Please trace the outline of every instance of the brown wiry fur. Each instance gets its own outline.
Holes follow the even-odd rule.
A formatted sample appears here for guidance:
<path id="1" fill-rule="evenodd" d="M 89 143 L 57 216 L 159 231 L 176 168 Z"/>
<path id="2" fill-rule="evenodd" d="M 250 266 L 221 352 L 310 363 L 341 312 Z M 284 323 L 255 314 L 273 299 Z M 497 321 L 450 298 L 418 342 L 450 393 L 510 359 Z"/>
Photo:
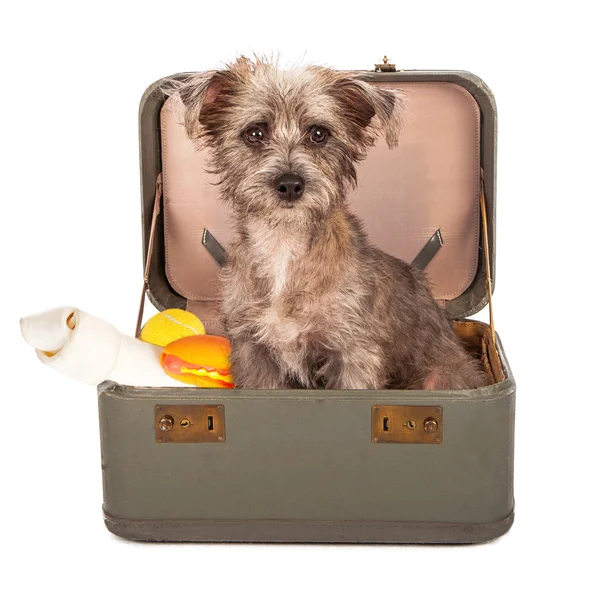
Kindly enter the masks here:
<path id="1" fill-rule="evenodd" d="M 188 135 L 211 150 L 211 168 L 219 177 L 221 196 L 233 215 L 235 234 L 222 275 L 224 280 L 223 321 L 232 343 L 232 370 L 238 388 L 315 388 L 372 389 L 391 387 L 422 389 L 469 389 L 487 383 L 487 378 L 462 347 L 448 318 L 432 297 L 425 277 L 420 271 L 372 246 L 346 202 L 347 193 L 356 182 L 355 165 L 382 134 L 391 148 L 396 144 L 403 105 L 402 96 L 368 85 L 353 74 L 315 67 L 284 71 L 265 60 L 250 61 L 243 58 L 223 70 L 194 75 L 171 84 L 171 93 L 178 93 L 186 107 L 185 120 Z M 280 199 L 272 186 L 275 178 L 289 172 L 301 174 L 305 181 L 305 192 L 293 205 Z M 262 123 L 268 134 L 262 143 L 249 145 L 243 135 L 249 126 Z M 314 125 L 326 127 L 331 134 L 324 144 L 310 143 L 308 131 Z"/>

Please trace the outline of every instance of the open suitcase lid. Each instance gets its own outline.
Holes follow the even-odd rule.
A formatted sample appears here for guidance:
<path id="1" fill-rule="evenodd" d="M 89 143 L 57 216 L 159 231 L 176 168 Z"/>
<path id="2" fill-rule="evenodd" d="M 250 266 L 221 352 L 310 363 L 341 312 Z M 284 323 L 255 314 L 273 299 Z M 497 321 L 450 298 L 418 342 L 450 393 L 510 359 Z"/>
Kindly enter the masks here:
<path id="1" fill-rule="evenodd" d="M 387 73 L 364 72 L 365 78 L 382 88 L 403 90 L 408 100 L 398 148 L 390 150 L 381 139 L 358 169 L 358 186 L 349 199 L 350 205 L 363 221 L 371 242 L 393 256 L 412 262 L 436 232 L 440 231 L 443 244 L 426 268 L 434 295 L 442 303 L 452 318 L 463 318 L 481 310 L 487 303 L 486 273 L 481 226 L 480 193 L 483 180 L 486 206 L 491 278 L 494 282 L 495 226 L 496 106 L 491 92 L 479 78 L 467 72 L 403 71 Z M 160 310 L 176 307 L 192 309 L 204 320 L 208 331 L 218 332 L 219 266 L 205 245 L 208 231 L 226 250 L 231 236 L 227 213 L 218 198 L 218 191 L 205 171 L 206 152 L 196 149 L 185 133 L 177 100 L 163 96 L 160 80 L 149 87 L 140 103 L 140 145 L 144 258 L 148 251 L 154 208 L 157 177 L 162 172 L 163 200 L 158 218 L 148 273 L 147 291 L 152 302 Z"/>

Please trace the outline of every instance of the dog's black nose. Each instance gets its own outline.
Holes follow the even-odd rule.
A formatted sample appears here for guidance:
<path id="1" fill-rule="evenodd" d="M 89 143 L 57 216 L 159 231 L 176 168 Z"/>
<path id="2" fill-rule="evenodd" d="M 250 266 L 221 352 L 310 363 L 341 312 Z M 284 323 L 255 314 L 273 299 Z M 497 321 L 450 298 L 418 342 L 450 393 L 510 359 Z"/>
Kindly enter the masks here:
<path id="1" fill-rule="evenodd" d="M 300 175 L 293 173 L 286 173 L 274 179 L 273 185 L 280 198 L 286 200 L 291 201 L 299 199 L 302 195 L 304 191 L 305 185 L 304 179 Z"/>

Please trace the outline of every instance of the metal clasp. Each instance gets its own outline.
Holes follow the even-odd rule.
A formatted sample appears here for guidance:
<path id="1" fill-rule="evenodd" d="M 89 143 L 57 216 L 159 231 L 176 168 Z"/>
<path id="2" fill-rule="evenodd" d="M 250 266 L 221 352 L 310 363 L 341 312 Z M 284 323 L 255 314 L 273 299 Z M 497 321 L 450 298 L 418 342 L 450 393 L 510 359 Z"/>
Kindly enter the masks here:
<path id="1" fill-rule="evenodd" d="M 372 405 L 371 439 L 373 443 L 433 444 L 442 444 L 443 419 L 443 412 L 441 406 L 405 405 Z"/>
<path id="2" fill-rule="evenodd" d="M 389 62 L 388 56 L 384 56 L 383 59 L 382 63 L 378 64 L 375 64 L 375 71 L 378 72 L 396 72 L 396 65 Z"/>

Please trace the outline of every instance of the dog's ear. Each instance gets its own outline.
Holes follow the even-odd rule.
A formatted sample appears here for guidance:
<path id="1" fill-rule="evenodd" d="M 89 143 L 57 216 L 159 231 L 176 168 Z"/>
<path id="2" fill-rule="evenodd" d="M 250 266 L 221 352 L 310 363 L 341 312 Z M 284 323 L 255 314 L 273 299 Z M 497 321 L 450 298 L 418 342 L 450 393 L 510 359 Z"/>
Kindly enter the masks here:
<path id="1" fill-rule="evenodd" d="M 341 75 L 332 89 L 333 96 L 339 101 L 343 108 L 345 117 L 357 126 L 363 129 L 369 128 L 377 135 L 383 135 L 389 147 L 393 149 L 397 144 L 402 122 L 402 115 L 404 110 L 405 100 L 402 94 L 376 87 L 360 79 L 356 75 L 350 73 Z"/>
<path id="2" fill-rule="evenodd" d="M 229 70 L 210 71 L 167 80 L 161 86 L 162 91 L 168 96 L 174 96 L 179 98 L 183 104 L 184 109 L 183 114 L 186 131 L 189 137 L 193 140 L 204 138 L 213 138 L 218 134 L 219 128 L 223 121 L 224 113 L 232 100 L 231 95 L 233 90 L 234 78 Z"/>
<path id="3" fill-rule="evenodd" d="M 246 57 L 242 56 L 222 70 L 216 70 L 187 75 L 181 78 L 174 78 L 166 80 L 160 87 L 166 95 L 179 97 L 184 106 L 184 123 L 189 137 L 194 140 L 202 138 L 209 143 L 216 138 L 226 123 L 228 109 L 235 101 L 237 94 L 245 82 L 253 75 L 256 65 Z"/>

